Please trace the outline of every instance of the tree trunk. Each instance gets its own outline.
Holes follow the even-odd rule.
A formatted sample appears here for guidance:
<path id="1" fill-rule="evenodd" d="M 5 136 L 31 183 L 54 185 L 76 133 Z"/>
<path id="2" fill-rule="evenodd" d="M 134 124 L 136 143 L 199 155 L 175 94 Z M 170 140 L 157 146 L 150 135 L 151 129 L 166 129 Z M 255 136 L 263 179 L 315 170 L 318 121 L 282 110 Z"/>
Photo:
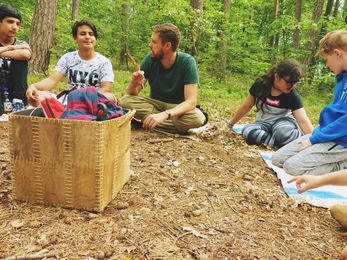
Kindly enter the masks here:
<path id="1" fill-rule="evenodd" d="M 299 22 L 300 24 L 301 19 L 302 7 L 302 0 L 296 0 L 295 14 L 296 22 L 296 27 L 294 31 L 293 40 L 293 48 L 295 49 L 299 49 L 300 45 L 300 31 L 301 33 Z"/>
<path id="2" fill-rule="evenodd" d="M 324 15 L 324 17 L 329 17 L 331 14 L 334 4 L 334 0 L 328 0 L 326 8 Z"/>
<path id="3" fill-rule="evenodd" d="M 327 24 L 329 20 L 329 18 L 331 14 L 334 4 L 334 0 L 328 0 L 324 14 L 324 21 L 323 21 L 320 33 L 321 38 L 322 37 L 326 34 L 327 30 Z"/>
<path id="4" fill-rule="evenodd" d="M 227 68 L 227 41 L 226 32 L 228 24 L 230 11 L 231 0 L 224 0 L 223 7 L 223 19 L 220 26 L 219 31 L 219 37 L 220 39 L 218 59 L 220 62 L 218 69 L 217 68 L 218 74 L 218 78 L 222 79 L 222 81 L 225 77 Z"/>
<path id="5" fill-rule="evenodd" d="M 30 45 L 32 49 L 32 56 L 30 62 L 30 71 L 34 73 L 42 73 L 47 74 L 50 58 L 50 54 L 49 50 L 51 46 L 52 47 L 55 28 L 55 24 L 57 7 L 57 0 L 37 0 L 31 26 L 29 40 Z"/>
<path id="6" fill-rule="evenodd" d="M 126 64 L 127 68 L 128 69 L 129 69 L 128 62 L 128 55 L 127 57 L 128 49 L 128 45 L 129 25 L 129 19 L 130 9 L 128 4 L 125 0 L 121 6 L 121 26 L 122 30 L 121 43 L 120 59 L 120 63 L 125 64 Z"/>
<path id="7" fill-rule="evenodd" d="M 334 8 L 333 16 L 336 18 L 338 15 L 340 4 L 340 0 L 336 0 Z"/>
<path id="8" fill-rule="evenodd" d="M 273 13 L 273 23 L 277 18 L 279 9 L 279 5 L 278 0 L 274 0 Z M 274 47 L 277 41 L 277 44 L 279 40 L 279 36 L 278 32 L 275 36 L 271 36 L 270 39 L 269 43 L 270 47 Z"/>
<path id="9" fill-rule="evenodd" d="M 347 0 L 345 0 L 344 3 L 342 15 L 345 21 L 346 24 L 347 22 Z"/>
<path id="10" fill-rule="evenodd" d="M 190 31 L 191 45 L 191 49 L 190 53 L 194 56 L 198 55 L 199 49 L 199 39 L 201 23 L 203 7 L 203 0 L 190 0 L 191 7 L 193 8 L 194 14 L 192 18 L 189 31 Z"/>
<path id="11" fill-rule="evenodd" d="M 309 51 L 306 56 L 304 60 L 304 64 L 309 67 L 310 66 L 315 55 L 316 50 L 317 38 L 317 30 L 316 28 L 322 14 L 323 10 L 324 2 L 326 0 L 316 0 L 315 5 L 312 16 L 313 23 L 310 28 L 308 33 L 309 37 L 308 41 L 305 45 L 305 49 Z"/>
<path id="12" fill-rule="evenodd" d="M 73 4 L 72 15 L 72 20 L 76 21 L 78 19 L 79 9 L 79 0 L 73 0 Z"/>

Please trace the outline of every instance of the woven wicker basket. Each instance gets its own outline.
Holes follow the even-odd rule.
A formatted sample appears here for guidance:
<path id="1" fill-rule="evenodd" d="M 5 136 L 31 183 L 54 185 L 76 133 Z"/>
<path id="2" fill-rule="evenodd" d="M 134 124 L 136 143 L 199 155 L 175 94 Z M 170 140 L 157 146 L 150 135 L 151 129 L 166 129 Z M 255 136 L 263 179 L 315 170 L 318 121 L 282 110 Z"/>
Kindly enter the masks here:
<path id="1" fill-rule="evenodd" d="M 11 169 L 13 190 L 16 199 L 41 204 L 52 205 L 98 212 L 103 210 L 122 188 L 129 178 L 130 174 L 130 123 L 135 111 L 130 111 L 125 115 L 115 119 L 99 122 L 94 121 L 90 122 L 75 120 L 61 120 L 27 116 L 30 110 L 17 112 L 10 115 L 9 124 L 9 136 Z"/>

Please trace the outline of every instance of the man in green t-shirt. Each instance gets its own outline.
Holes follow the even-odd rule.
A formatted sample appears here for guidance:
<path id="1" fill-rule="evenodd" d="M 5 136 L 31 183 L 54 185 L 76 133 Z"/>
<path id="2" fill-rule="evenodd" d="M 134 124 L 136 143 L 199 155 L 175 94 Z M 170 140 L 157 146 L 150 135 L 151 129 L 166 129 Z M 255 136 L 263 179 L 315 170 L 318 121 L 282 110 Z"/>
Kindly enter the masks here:
<path id="1" fill-rule="evenodd" d="M 189 129 L 199 127 L 205 124 L 206 118 L 204 114 L 196 107 L 198 92 L 198 74 L 196 64 L 194 58 L 188 54 L 177 51 L 180 38 L 180 33 L 177 27 L 171 24 L 160 24 L 152 27 L 152 34 L 149 46 L 151 51 L 143 60 L 139 70 L 132 74 L 131 80 L 126 90 L 128 95 L 124 97 L 120 100 L 120 105 L 126 108 L 132 109 L 136 109 L 135 118 L 141 121 L 143 128 L 150 130 L 155 129 L 173 133 L 186 133 Z M 150 86 L 150 98 L 139 96 L 138 95 L 143 88 L 147 80 Z"/>

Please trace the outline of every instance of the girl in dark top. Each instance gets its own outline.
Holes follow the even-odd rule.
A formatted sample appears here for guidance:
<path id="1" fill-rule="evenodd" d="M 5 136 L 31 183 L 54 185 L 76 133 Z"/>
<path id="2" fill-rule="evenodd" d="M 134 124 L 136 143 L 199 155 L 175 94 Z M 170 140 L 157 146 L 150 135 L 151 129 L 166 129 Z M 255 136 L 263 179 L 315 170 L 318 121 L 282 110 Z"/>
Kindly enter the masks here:
<path id="1" fill-rule="evenodd" d="M 299 63 L 294 60 L 286 60 L 271 68 L 267 74 L 257 79 L 249 90 L 249 94 L 244 102 L 230 121 L 229 126 L 231 128 L 255 106 L 257 107 L 256 120 L 254 123 L 248 124 L 242 129 L 242 134 L 248 144 L 252 144 L 259 145 L 264 143 L 272 146 L 281 147 L 301 136 L 302 133 L 307 134 L 312 132 L 313 128 L 311 122 L 307 116 L 299 94 L 295 89 L 296 84 L 300 79 L 302 72 Z"/>

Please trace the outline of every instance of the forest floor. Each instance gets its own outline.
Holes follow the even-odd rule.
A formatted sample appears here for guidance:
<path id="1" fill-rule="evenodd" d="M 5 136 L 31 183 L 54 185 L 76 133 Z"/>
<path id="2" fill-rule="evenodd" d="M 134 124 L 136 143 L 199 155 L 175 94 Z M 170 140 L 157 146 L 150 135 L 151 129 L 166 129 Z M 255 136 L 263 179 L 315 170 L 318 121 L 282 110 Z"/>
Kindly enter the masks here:
<path id="1" fill-rule="evenodd" d="M 284 193 L 273 171 L 267 168 L 258 153 L 262 148 L 247 145 L 241 136 L 230 132 L 221 121 L 210 122 L 208 130 L 200 135 L 198 141 L 181 138 L 172 138 L 158 133 L 139 130 L 132 131 L 131 148 L 131 167 L 134 173 L 123 189 L 102 213 L 97 214 L 83 211 L 36 205 L 15 201 L 11 192 L 11 180 L 9 166 L 7 125 L 0 126 L 0 259 L 20 259 L 15 256 L 67 259 L 316 259 L 329 258 L 336 259 L 347 241 L 342 228 L 331 217 L 327 209 L 312 207 L 305 204 L 296 206 Z"/>

